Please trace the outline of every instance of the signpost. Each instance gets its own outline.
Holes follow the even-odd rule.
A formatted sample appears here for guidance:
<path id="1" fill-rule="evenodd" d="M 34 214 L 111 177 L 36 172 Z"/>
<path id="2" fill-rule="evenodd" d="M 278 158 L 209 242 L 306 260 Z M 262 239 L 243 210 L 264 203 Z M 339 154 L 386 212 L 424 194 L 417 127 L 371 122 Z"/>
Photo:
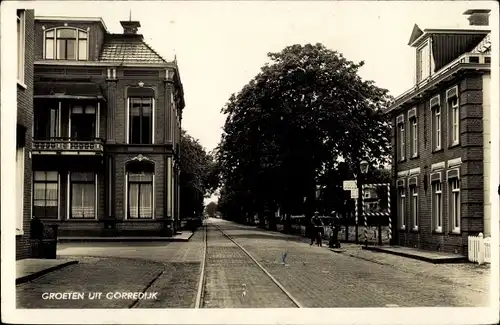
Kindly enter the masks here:
<path id="1" fill-rule="evenodd" d="M 357 190 L 357 187 L 356 180 L 350 180 L 346 181 L 343 181 L 343 189 L 345 190 L 349 190 L 354 191 L 352 190 Z"/>

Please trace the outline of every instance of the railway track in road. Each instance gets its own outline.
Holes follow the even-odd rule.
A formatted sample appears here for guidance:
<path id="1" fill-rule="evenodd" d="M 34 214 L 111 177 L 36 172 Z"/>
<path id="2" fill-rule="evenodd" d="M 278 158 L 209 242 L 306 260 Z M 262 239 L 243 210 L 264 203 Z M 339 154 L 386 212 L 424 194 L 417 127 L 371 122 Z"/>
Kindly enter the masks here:
<path id="1" fill-rule="evenodd" d="M 208 232 L 211 232 L 212 237 L 218 236 L 217 241 L 229 241 L 223 244 L 227 247 L 237 248 L 243 258 L 248 260 L 244 263 L 248 263 L 245 269 L 252 269 L 253 274 L 263 274 L 265 279 L 259 277 L 259 282 L 270 282 L 260 294 L 258 288 L 254 293 L 264 295 L 268 294 L 269 290 L 274 289 L 273 295 L 278 294 L 281 299 L 286 299 L 289 307 L 303 308 L 300 302 L 292 296 L 288 290 L 260 263 L 243 247 L 222 229 L 218 225 L 212 224 L 203 224 L 203 236 L 204 244 L 201 268 L 196 297 L 195 308 L 210 308 L 207 304 L 207 272 L 208 252 L 210 249 Z M 216 289 L 223 291 L 221 295 L 225 297 L 233 296 L 233 301 L 235 295 L 230 288 L 220 284 L 221 288 Z M 246 290 L 243 283 L 243 291 L 242 296 L 245 296 Z M 244 307 L 255 307 L 250 304 Z"/>

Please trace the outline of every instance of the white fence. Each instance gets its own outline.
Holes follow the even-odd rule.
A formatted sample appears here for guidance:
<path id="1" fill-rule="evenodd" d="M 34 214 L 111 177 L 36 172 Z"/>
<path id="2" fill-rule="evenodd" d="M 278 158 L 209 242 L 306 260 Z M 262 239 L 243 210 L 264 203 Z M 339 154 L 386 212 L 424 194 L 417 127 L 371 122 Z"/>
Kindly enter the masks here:
<path id="1" fill-rule="evenodd" d="M 491 237 L 483 238 L 483 233 L 480 233 L 479 236 L 468 236 L 468 257 L 469 261 L 480 264 L 491 263 Z"/>

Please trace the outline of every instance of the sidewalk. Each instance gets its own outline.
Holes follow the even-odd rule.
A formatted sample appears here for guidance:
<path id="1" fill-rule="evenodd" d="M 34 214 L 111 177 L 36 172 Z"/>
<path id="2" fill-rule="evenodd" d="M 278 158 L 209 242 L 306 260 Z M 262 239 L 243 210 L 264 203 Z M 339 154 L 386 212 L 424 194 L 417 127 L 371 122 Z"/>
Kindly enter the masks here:
<path id="1" fill-rule="evenodd" d="M 491 272 L 489 265 L 479 265 L 470 263 L 450 264 L 436 264 L 383 252 L 379 251 L 363 249 L 363 245 L 349 244 L 343 243 L 340 249 L 330 249 L 336 253 L 347 255 L 356 258 L 361 259 L 382 265 L 386 265 L 405 272 L 425 277 L 436 278 L 457 285 L 468 287 L 472 290 L 480 292 L 488 292 L 490 285 L 489 277 Z"/>
<path id="2" fill-rule="evenodd" d="M 30 281 L 48 273 L 65 267 L 70 265 L 77 264 L 79 261 L 65 258 L 61 259 L 37 259 L 29 258 L 27 259 L 23 259 L 16 261 L 16 285 Z"/>
<path id="3" fill-rule="evenodd" d="M 62 236 L 58 238 L 58 242 L 120 242 L 149 242 L 153 241 L 172 242 L 186 242 L 190 240 L 194 233 L 190 231 L 183 231 L 171 237 L 127 237 L 97 237 L 75 236 Z"/>
<path id="4" fill-rule="evenodd" d="M 404 257 L 416 259 L 421 260 L 427 262 L 438 264 L 443 263 L 462 263 L 468 261 L 467 257 L 459 254 L 456 254 L 441 252 L 426 251 L 408 247 L 400 246 L 368 246 L 363 248 L 363 249 L 380 252 L 397 255 Z"/>

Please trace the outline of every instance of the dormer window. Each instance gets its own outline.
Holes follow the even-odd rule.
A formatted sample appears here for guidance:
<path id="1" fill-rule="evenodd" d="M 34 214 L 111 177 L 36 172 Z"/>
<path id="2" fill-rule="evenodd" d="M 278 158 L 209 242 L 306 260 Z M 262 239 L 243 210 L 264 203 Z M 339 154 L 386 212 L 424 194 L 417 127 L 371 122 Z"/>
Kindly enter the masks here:
<path id="1" fill-rule="evenodd" d="M 45 40 L 44 49 L 45 59 L 70 60 L 88 60 L 88 32 L 76 28 L 64 27 L 62 28 L 56 28 L 45 31 Z"/>
<path id="2" fill-rule="evenodd" d="M 432 63 L 433 61 L 431 57 L 431 52 L 430 39 L 417 48 L 417 74 L 416 78 L 418 83 L 428 78 L 432 73 L 432 68 L 433 64 Z"/>

